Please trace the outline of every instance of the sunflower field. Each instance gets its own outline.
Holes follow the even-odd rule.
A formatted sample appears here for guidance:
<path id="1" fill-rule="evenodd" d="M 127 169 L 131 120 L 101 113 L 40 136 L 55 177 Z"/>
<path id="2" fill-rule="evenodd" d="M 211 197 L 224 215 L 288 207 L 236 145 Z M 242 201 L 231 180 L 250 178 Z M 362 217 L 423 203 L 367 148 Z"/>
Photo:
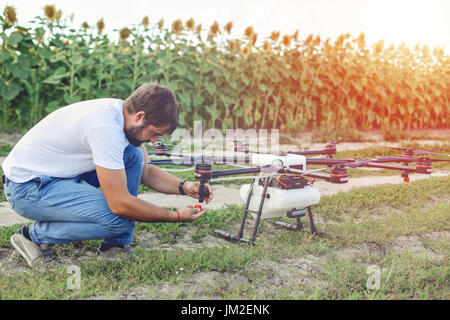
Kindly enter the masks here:
<path id="1" fill-rule="evenodd" d="M 196 23 L 193 18 L 185 22 L 177 20 L 166 26 L 163 19 L 151 24 L 147 16 L 138 24 L 115 31 L 119 39 L 113 40 L 104 33 L 105 23 L 101 18 L 94 27 L 84 23 L 77 28 L 53 6 L 47 5 L 42 15 L 35 18 L 29 27 L 20 26 L 13 6 L 6 6 L 0 18 L 0 124 L 3 129 L 29 128 L 49 113 L 65 105 L 83 100 L 110 97 L 125 99 L 142 83 L 158 81 L 172 89 L 180 102 L 182 127 L 190 128 L 195 120 L 202 120 L 208 128 L 275 128 L 293 132 L 304 129 L 318 128 L 325 125 L 337 128 L 353 127 L 363 130 L 392 128 L 405 129 L 450 128 L 450 58 L 442 47 L 430 48 L 426 45 L 406 46 L 386 46 L 382 40 L 373 45 L 366 44 L 364 32 L 356 37 L 346 33 L 333 40 L 310 35 L 301 40 L 298 31 L 287 36 L 275 31 L 263 39 L 250 25 L 238 39 L 232 35 L 233 22 L 222 26 L 216 22 L 208 28 Z"/>

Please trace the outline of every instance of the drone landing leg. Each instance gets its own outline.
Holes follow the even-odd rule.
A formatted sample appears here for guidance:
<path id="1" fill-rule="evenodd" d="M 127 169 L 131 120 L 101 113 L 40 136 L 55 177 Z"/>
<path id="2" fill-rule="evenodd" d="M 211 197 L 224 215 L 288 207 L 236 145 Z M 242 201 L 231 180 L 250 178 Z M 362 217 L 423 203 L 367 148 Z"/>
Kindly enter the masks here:
<path id="1" fill-rule="evenodd" d="M 262 213 L 264 202 L 266 198 L 266 195 L 268 186 L 270 179 L 269 177 L 266 177 L 264 181 L 264 188 L 261 197 L 261 199 L 257 214 L 256 221 L 251 241 L 253 245 L 254 241 L 255 243 L 257 231 Z"/>
<path id="2" fill-rule="evenodd" d="M 287 216 L 291 218 L 296 218 L 297 222 L 297 224 L 293 224 L 282 221 L 278 221 L 274 223 L 291 231 L 300 231 L 304 229 L 304 228 L 299 218 L 305 215 L 305 210 L 293 210 L 289 212 L 288 211 Z"/>
<path id="3" fill-rule="evenodd" d="M 259 225 L 265 198 L 266 198 L 267 189 L 269 184 L 270 178 L 266 177 L 264 180 L 264 188 L 261 196 L 261 200 L 259 206 L 258 211 L 254 211 L 249 209 L 251 198 L 253 195 L 253 191 L 251 190 L 247 198 L 246 205 L 244 211 L 244 213 L 239 232 L 237 235 L 223 230 L 215 230 L 216 234 L 228 241 L 236 243 L 243 242 L 249 244 L 254 244 L 256 237 L 257 232 Z M 251 239 L 243 238 L 244 229 L 247 216 L 249 212 L 256 214 L 256 220 Z"/>
<path id="4" fill-rule="evenodd" d="M 305 215 L 305 211 L 303 210 L 293 210 L 288 212 L 288 217 L 293 218 L 295 217 L 297 221 L 297 224 L 292 224 L 285 222 L 281 221 L 277 221 L 275 224 L 283 227 L 289 230 L 294 231 L 309 231 L 313 234 L 319 236 L 324 235 L 324 233 L 322 232 L 318 232 L 315 226 L 311 206 L 310 206 L 305 209 L 307 209 L 310 222 L 310 229 L 305 229 L 302 224 L 299 218 Z"/>

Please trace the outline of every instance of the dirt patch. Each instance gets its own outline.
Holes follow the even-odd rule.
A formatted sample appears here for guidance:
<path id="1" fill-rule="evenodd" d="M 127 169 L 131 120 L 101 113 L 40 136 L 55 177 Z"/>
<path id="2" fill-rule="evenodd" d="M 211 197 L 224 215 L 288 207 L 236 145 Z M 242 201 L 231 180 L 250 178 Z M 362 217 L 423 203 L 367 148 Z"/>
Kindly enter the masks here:
<path id="1" fill-rule="evenodd" d="M 222 273 L 215 271 L 197 273 L 186 279 L 176 282 L 166 282 L 160 283 L 150 288 L 146 287 L 137 288 L 131 292 L 123 292 L 110 297 L 106 296 L 100 296 L 92 297 L 92 299 L 163 299 L 195 299 L 199 300 L 206 299 L 220 299 L 227 291 L 251 289 L 252 295 L 270 297 L 276 298 L 279 291 L 287 288 L 301 291 L 307 288 L 317 288 L 322 289 L 326 287 L 327 283 L 317 279 L 322 270 L 320 266 L 311 260 L 304 258 L 296 258 L 294 259 L 287 259 L 279 262 L 263 260 L 254 262 L 243 271 L 232 273 Z"/>
<path id="2" fill-rule="evenodd" d="M 314 281 L 314 276 L 322 272 L 322 267 L 318 264 L 307 258 L 303 257 L 296 258 L 290 258 L 279 262 L 263 260 L 264 261 L 257 261 L 251 264 L 248 269 L 248 273 L 255 283 L 263 282 L 272 286 L 281 287 L 286 286 L 290 287 L 303 284 L 316 284 Z"/>
<path id="3" fill-rule="evenodd" d="M 29 271 L 30 269 L 26 264 L 25 260 L 23 260 L 19 253 L 15 249 L 9 248 L 0 248 L 0 272 L 8 276 L 13 275 L 19 275 Z"/>
<path id="4" fill-rule="evenodd" d="M 193 227 L 189 227 L 182 231 L 184 233 L 182 238 L 173 239 L 174 243 L 165 243 L 160 241 L 160 236 L 158 234 L 150 232 L 136 234 L 134 238 L 134 242 L 137 247 L 148 249 L 153 249 L 174 250 L 178 249 L 187 250 L 194 250 L 205 247 L 229 247 L 229 243 L 221 239 L 208 234 L 200 239 L 196 240 L 194 234 L 197 230 Z"/>
<path id="5" fill-rule="evenodd" d="M 24 134 L 25 133 L 9 132 L 1 132 L 0 135 L 0 145 L 11 144 L 9 145 L 13 146 L 21 139 Z"/>
<path id="6" fill-rule="evenodd" d="M 162 282 L 150 287 L 140 287 L 135 289 L 131 292 L 123 292 L 110 296 L 97 296 L 88 298 L 94 300 L 103 300 L 107 299 L 120 300 L 140 300 L 149 299 L 153 300 L 184 299 L 207 300 L 212 300 L 219 299 L 224 292 L 230 290 L 243 286 L 249 283 L 248 278 L 239 273 L 222 273 L 215 271 L 197 273 L 186 279 L 180 281 L 170 282 Z"/>
<path id="7" fill-rule="evenodd" d="M 337 258 L 349 260 L 354 259 L 360 256 L 369 255 L 373 255 L 377 256 L 381 258 L 386 252 L 386 248 L 380 244 L 373 242 L 365 243 L 361 244 L 356 247 L 350 247 L 341 249 L 336 251 L 336 256 Z"/>
<path id="8" fill-rule="evenodd" d="M 340 249 L 336 251 L 336 257 L 343 259 L 352 259 L 366 255 L 375 255 L 381 258 L 385 255 L 388 250 L 393 250 L 397 252 L 407 252 L 419 257 L 435 260 L 441 260 L 446 259 L 448 253 L 441 252 L 436 245 L 436 243 L 450 243 L 450 232 L 445 231 L 443 232 L 435 232 L 428 234 L 408 235 L 400 236 L 390 243 L 383 245 L 378 243 L 372 242 L 360 244 L 356 247 L 351 247 Z"/>
<path id="9" fill-rule="evenodd" d="M 400 236 L 389 245 L 393 250 L 401 252 L 407 252 L 413 255 L 434 260 L 441 260 L 446 259 L 446 255 L 442 253 L 442 252 L 432 244 L 438 241 L 449 243 L 450 237 L 450 232 L 444 231 L 446 232 L 434 232 L 430 234 L 418 235 L 410 235 Z"/>

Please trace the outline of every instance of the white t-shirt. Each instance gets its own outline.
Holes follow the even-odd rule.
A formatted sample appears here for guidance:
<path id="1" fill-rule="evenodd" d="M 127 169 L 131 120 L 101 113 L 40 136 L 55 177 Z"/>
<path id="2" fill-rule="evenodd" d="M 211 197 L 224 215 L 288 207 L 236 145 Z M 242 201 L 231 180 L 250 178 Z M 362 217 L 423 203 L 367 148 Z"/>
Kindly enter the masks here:
<path id="1" fill-rule="evenodd" d="M 95 170 L 96 165 L 110 169 L 124 169 L 123 159 L 124 151 L 129 143 L 123 131 L 124 124 L 123 111 L 123 101 L 118 99 L 104 98 L 75 103 L 61 108 L 49 114 L 24 135 L 15 146 L 2 164 L 4 174 L 11 180 L 18 183 L 28 181 L 39 176 L 47 176 L 65 178 L 72 178 L 89 171 Z"/>

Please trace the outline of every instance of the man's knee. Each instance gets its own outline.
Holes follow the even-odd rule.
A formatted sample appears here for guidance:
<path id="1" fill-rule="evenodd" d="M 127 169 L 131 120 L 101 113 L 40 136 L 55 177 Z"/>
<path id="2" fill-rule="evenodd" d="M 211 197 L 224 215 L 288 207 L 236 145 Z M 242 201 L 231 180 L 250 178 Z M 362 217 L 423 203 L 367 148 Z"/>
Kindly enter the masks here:
<path id="1" fill-rule="evenodd" d="M 126 148 L 124 154 L 124 160 L 125 164 L 130 165 L 139 164 L 143 164 L 144 160 L 144 156 L 142 148 L 133 146 L 134 145 L 129 144 Z"/>
<path id="2" fill-rule="evenodd" d="M 124 233 L 130 230 L 133 226 L 133 222 L 134 221 L 125 219 L 119 216 L 117 216 L 112 220 L 105 226 L 108 230 L 110 232 L 114 235 L 119 235 Z"/>

